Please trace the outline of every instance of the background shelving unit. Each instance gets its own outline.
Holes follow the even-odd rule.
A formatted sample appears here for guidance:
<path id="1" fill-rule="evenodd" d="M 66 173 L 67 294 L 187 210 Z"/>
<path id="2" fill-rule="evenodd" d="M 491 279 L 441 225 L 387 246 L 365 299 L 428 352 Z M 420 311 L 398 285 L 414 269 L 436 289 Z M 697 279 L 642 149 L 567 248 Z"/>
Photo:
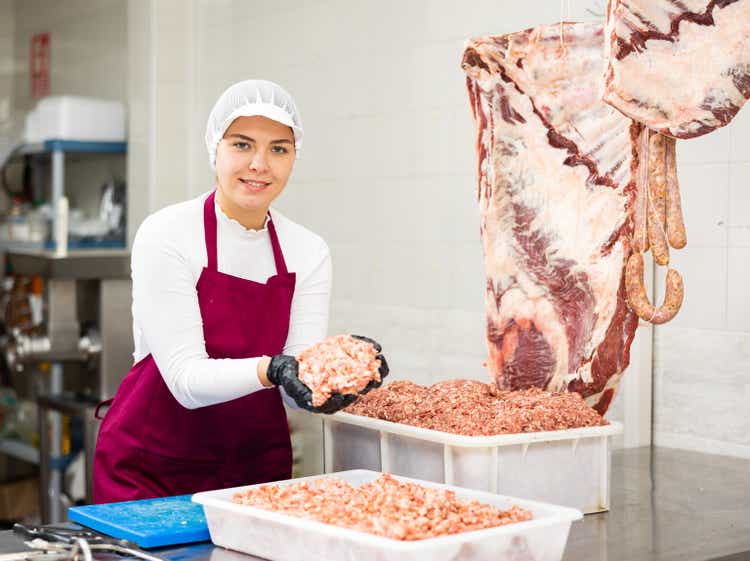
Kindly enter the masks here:
<path id="1" fill-rule="evenodd" d="M 74 165 L 91 155 L 128 153 L 126 142 L 89 142 L 62 140 L 49 140 L 41 143 L 22 145 L 12 153 L 11 158 L 31 157 L 32 184 L 42 191 L 52 210 L 49 237 L 42 243 L 13 240 L 0 242 L 0 255 L 13 273 L 26 276 L 39 276 L 44 279 L 45 325 L 52 349 L 15 358 L 19 368 L 35 369 L 40 362 L 50 363 L 50 368 L 44 384 L 33 390 L 30 398 L 37 403 L 40 447 L 12 438 L 0 438 L 0 453 L 39 467 L 41 516 L 43 522 L 58 522 L 65 519 L 62 500 L 64 471 L 77 450 L 63 455 L 61 415 L 73 416 L 83 419 L 86 498 L 91 501 L 91 464 L 98 425 L 93 419 L 92 410 L 97 401 L 112 395 L 131 362 L 129 299 L 130 294 L 129 255 L 121 242 L 98 241 L 90 246 L 70 241 L 66 256 L 55 255 L 59 202 L 66 194 L 66 164 Z M 79 395 L 67 392 L 63 379 L 69 362 L 75 374 L 77 365 L 95 364 L 89 384 L 91 394 Z M 101 336 L 101 350 L 92 356 L 77 348 L 82 322 L 93 318 Z M 85 165 L 75 173 L 90 171 Z M 77 156 L 71 164 L 71 155 Z"/>
<path id="2" fill-rule="evenodd" d="M 127 154 L 127 142 L 108 142 L 57 140 L 52 139 L 41 143 L 27 144 L 21 146 L 13 152 L 12 157 L 27 156 L 51 156 L 51 171 L 50 182 L 51 188 L 50 201 L 52 209 L 51 240 L 53 245 L 47 249 L 55 249 L 57 241 L 55 237 L 57 230 L 58 211 L 60 199 L 65 195 L 65 182 L 66 154 Z M 41 245 L 27 242 L 4 242 L 0 248 L 4 250 L 13 250 L 42 249 Z M 103 247 L 123 247 L 120 245 L 113 246 L 97 246 L 97 250 Z M 76 249 L 75 244 L 69 247 Z"/>

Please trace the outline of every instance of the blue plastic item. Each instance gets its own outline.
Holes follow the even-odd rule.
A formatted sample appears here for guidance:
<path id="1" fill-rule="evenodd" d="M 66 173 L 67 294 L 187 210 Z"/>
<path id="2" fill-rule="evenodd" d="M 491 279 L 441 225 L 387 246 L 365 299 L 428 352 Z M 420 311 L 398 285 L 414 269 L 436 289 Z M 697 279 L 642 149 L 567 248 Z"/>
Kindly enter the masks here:
<path id="1" fill-rule="evenodd" d="M 179 496 L 73 507 L 68 508 L 68 516 L 70 520 L 106 535 L 131 541 L 143 548 L 150 548 L 211 540 L 202 506 L 191 501 L 192 494 Z"/>
<path id="2" fill-rule="evenodd" d="M 51 139 L 40 143 L 26 144 L 21 145 L 14 150 L 13 155 L 33 155 L 46 154 L 57 151 L 69 153 L 127 153 L 127 142 L 79 141 L 55 139 Z"/>
<path id="3" fill-rule="evenodd" d="M 46 140 L 43 144 L 45 151 L 83 152 L 98 153 L 124 153 L 128 150 L 126 142 L 79 141 L 65 140 L 50 139 L 52 140 Z"/>

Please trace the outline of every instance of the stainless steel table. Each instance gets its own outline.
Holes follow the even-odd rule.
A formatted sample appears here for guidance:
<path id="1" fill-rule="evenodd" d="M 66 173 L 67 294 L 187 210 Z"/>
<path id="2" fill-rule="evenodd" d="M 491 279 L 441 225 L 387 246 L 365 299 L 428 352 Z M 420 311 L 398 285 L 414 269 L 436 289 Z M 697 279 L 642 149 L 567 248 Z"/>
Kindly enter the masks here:
<path id="1" fill-rule="evenodd" d="M 608 513 L 589 515 L 573 525 L 564 561 L 750 561 L 750 460 L 745 460 L 666 449 L 640 448 L 614 452 L 612 466 L 612 510 Z M 172 561 L 253 561 L 257 558 L 215 547 L 209 543 L 153 550 L 155 554 Z M 10 531 L 0 532 L 0 553 L 19 551 L 24 546 Z M 307 558 L 306 552 L 300 551 L 300 561 Z"/>
<path id="2" fill-rule="evenodd" d="M 573 526 L 563 561 L 704 561 L 734 555 L 726 561 L 750 561 L 750 460 L 725 457 L 670 449 L 645 447 L 614 452 L 612 460 L 611 512 L 587 516 Z"/>

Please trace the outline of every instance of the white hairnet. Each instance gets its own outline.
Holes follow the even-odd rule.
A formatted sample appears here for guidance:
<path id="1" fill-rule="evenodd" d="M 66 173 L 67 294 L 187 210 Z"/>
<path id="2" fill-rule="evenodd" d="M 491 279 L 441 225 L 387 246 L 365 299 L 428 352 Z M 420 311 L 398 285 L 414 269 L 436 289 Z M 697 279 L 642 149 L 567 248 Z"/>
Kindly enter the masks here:
<path id="1" fill-rule="evenodd" d="M 300 116 L 293 99 L 282 87 L 272 82 L 264 80 L 246 80 L 232 85 L 219 97 L 208 118 L 205 140 L 211 166 L 215 169 L 217 147 L 225 132 L 236 118 L 244 116 L 263 116 L 291 127 L 294 135 L 296 157 L 298 157 L 302 142 L 303 132 Z"/>

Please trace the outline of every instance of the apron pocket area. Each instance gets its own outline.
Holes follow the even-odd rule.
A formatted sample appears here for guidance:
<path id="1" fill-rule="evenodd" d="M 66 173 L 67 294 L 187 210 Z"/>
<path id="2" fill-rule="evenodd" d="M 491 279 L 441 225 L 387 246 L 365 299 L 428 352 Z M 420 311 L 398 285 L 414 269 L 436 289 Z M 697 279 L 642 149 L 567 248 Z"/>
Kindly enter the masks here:
<path id="1" fill-rule="evenodd" d="M 160 496 L 190 494 L 202 491 L 213 490 L 224 487 L 222 474 L 226 465 L 220 462 L 186 458 L 177 458 L 164 456 L 145 449 L 139 449 L 138 456 L 141 464 L 140 469 L 142 476 L 148 480 L 143 482 L 149 487 L 159 491 Z"/>

